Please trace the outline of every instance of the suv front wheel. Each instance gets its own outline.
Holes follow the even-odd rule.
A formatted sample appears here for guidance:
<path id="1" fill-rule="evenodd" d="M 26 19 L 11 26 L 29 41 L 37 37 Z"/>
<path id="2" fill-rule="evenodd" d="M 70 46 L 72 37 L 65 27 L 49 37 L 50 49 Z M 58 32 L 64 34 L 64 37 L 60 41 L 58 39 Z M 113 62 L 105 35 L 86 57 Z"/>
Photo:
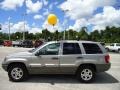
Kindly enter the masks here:
<path id="1" fill-rule="evenodd" d="M 15 65 L 10 66 L 8 70 L 8 75 L 10 80 L 15 82 L 19 82 L 24 80 L 27 79 L 28 75 L 27 68 L 26 70 L 25 66 L 19 64 L 15 64 Z"/>
<path id="2" fill-rule="evenodd" d="M 83 66 L 79 68 L 77 74 L 77 79 L 82 82 L 87 83 L 92 82 L 95 78 L 95 71 L 93 67 L 89 66 Z"/>

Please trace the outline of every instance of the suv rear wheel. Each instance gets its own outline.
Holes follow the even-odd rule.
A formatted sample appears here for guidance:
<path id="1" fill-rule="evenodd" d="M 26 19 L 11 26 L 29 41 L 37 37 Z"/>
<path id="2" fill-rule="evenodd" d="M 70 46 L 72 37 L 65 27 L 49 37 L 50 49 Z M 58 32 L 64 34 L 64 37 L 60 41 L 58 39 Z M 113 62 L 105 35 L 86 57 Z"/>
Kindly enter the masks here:
<path id="1" fill-rule="evenodd" d="M 10 68 L 8 70 L 8 75 L 10 80 L 15 82 L 19 82 L 24 80 L 27 79 L 28 75 L 28 74 L 27 70 L 25 66 L 18 64 L 17 64 L 10 66 Z"/>
<path id="2" fill-rule="evenodd" d="M 77 74 L 77 79 L 82 82 L 87 83 L 92 82 L 95 78 L 95 71 L 93 67 L 89 66 L 83 66 L 79 68 Z"/>

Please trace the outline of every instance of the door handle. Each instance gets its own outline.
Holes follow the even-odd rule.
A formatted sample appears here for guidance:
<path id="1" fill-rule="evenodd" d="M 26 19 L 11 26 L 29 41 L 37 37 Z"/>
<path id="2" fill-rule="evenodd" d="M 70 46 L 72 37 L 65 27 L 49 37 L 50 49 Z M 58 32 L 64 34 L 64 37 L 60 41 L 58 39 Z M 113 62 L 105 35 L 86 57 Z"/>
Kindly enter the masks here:
<path id="1" fill-rule="evenodd" d="M 79 57 L 81 56 L 77 57 L 77 59 L 82 59 L 84 57 Z"/>
<path id="2" fill-rule="evenodd" d="M 57 57 L 53 57 L 52 60 L 58 60 L 58 58 Z"/>

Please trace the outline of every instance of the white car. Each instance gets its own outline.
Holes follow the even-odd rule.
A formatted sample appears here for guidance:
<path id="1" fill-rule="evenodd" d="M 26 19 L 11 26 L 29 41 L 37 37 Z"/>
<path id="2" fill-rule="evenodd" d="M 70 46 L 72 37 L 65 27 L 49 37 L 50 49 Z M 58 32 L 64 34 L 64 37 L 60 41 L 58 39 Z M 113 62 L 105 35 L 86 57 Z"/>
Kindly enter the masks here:
<path id="1" fill-rule="evenodd" d="M 113 43 L 107 46 L 106 47 L 107 51 L 115 51 L 120 53 L 120 43 Z"/>

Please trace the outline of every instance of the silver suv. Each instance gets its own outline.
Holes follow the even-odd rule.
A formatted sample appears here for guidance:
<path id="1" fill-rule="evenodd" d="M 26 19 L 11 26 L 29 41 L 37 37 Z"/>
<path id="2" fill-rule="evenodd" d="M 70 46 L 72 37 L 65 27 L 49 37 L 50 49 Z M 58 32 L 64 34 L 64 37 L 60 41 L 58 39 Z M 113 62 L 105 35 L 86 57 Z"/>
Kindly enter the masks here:
<path id="1" fill-rule="evenodd" d="M 49 42 L 37 48 L 26 52 L 22 52 L 13 54 L 6 56 L 2 64 L 3 69 L 8 72 L 9 79 L 16 82 L 25 80 L 28 76 L 30 74 L 75 74 L 78 79 L 79 80 L 86 83 L 91 82 L 93 81 L 95 77 L 95 73 L 105 71 L 109 69 L 111 65 L 109 61 L 109 56 L 106 52 L 105 48 L 99 43 L 98 42 L 86 41 L 51 41 L 53 42 Z"/>

